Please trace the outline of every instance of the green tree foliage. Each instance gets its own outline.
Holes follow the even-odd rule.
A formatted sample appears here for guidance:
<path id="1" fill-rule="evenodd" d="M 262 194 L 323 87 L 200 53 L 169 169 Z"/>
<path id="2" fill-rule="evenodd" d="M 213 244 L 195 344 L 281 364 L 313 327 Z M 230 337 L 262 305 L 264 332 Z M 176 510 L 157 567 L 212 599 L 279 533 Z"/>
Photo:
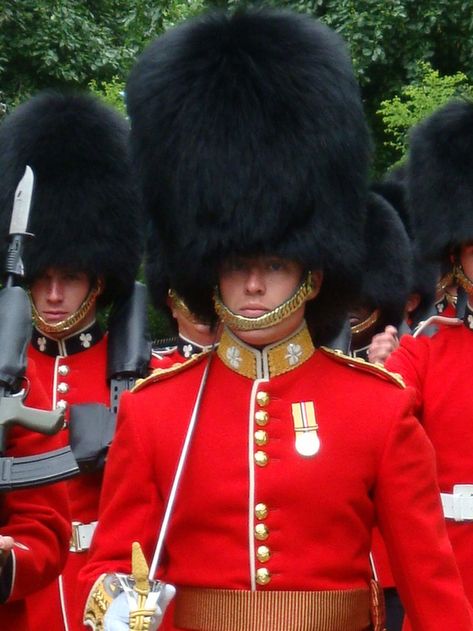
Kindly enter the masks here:
<path id="1" fill-rule="evenodd" d="M 50 87 L 86 87 L 93 79 L 99 84 L 125 78 L 134 60 L 146 43 L 170 25 L 202 9 L 203 0 L 162 0 L 158 2 L 149 0 L 55 0 L 0 0 L 0 87 L 7 105 L 12 106 L 39 89 Z"/>
<path id="2" fill-rule="evenodd" d="M 90 82 L 88 86 L 91 92 L 92 92 L 101 98 L 107 104 L 114 107 L 124 115 L 126 111 L 124 96 L 125 90 L 125 81 L 116 75 L 108 81 L 103 81 L 99 82 L 93 78 Z"/>
<path id="3" fill-rule="evenodd" d="M 385 133 L 384 145 L 390 151 L 393 161 L 401 161 L 407 150 L 409 129 L 452 98 L 462 96 L 473 97 L 473 86 L 466 75 L 461 72 L 443 76 L 428 63 L 422 62 L 418 64 L 418 72 L 412 83 L 401 88 L 399 95 L 381 102 L 378 113 L 382 120 Z"/>

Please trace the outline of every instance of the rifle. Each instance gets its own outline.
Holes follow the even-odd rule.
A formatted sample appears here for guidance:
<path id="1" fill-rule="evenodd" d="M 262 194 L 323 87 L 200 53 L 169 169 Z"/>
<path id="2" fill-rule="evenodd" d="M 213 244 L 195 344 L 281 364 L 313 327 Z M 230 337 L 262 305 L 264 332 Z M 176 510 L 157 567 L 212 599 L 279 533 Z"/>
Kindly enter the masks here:
<path id="1" fill-rule="evenodd" d="M 5 457 L 6 435 L 12 425 L 19 425 L 27 429 L 45 434 L 54 434 L 63 426 L 64 414 L 63 410 L 46 411 L 27 407 L 22 404 L 27 392 L 21 386 L 26 370 L 26 351 L 31 338 L 32 328 L 31 306 L 27 295 L 23 288 L 13 284 L 25 276 L 22 258 L 24 240 L 31 235 L 27 231 L 27 227 L 35 176 L 28 165 L 16 189 L 10 226 L 6 268 L 6 283 L 0 294 L 0 491 L 39 485 L 67 478 L 79 471 L 69 449 L 62 449 L 39 455 L 22 458 Z"/>

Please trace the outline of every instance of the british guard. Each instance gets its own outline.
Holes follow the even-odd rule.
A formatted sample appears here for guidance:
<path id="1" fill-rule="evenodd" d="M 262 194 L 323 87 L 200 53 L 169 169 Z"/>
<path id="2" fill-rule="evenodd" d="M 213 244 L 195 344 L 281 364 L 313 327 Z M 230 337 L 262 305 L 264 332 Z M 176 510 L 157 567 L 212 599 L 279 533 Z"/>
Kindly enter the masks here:
<path id="1" fill-rule="evenodd" d="M 38 378 L 48 397 L 51 409 L 62 408 L 66 413 L 65 425 L 60 434 L 61 445 L 94 443 L 109 427 L 112 394 L 109 375 L 111 336 L 103 331 L 97 319 L 99 312 L 116 305 L 132 291 L 142 252 L 142 241 L 139 208 L 127 154 L 128 124 L 123 117 L 88 94 L 44 91 L 18 107 L 4 120 L 1 165 L 2 190 L 13 188 L 28 163 L 35 173 L 35 187 L 29 227 L 35 237 L 25 245 L 24 261 L 34 320 L 33 336 L 28 352 L 28 361 L 36 365 Z M 28 600 L 32 629 L 72 630 L 77 574 L 84 564 L 98 516 L 98 506 L 103 474 L 104 453 L 98 449 L 97 454 L 86 452 L 91 461 L 85 462 L 80 475 L 67 482 L 67 486 L 73 530 L 67 564 L 61 576 Z M 126 346 L 124 335 L 115 345 Z"/>
<path id="2" fill-rule="evenodd" d="M 346 316 L 362 271 L 369 142 L 360 97 L 349 59 L 339 36 L 310 18 L 284 12 L 267 10 L 207 15 L 174 28 L 149 46 L 132 70 L 127 89 L 133 149 L 145 204 L 167 248 L 171 284 L 198 316 L 210 317 L 215 310 L 225 326 L 217 351 L 197 356 L 174 370 L 157 372 L 122 397 L 118 429 L 107 466 L 101 514 L 89 561 L 80 578 L 86 624 L 95 629 L 157 628 L 215 631 L 296 631 L 358 631 L 383 628 L 380 594 L 373 583 L 369 556 L 373 526 L 378 522 L 386 540 L 399 590 L 417 631 L 473 628 L 471 615 L 445 529 L 435 477 L 433 452 L 422 428 L 412 414 L 412 396 L 399 379 L 384 370 L 314 345 L 310 331 L 320 334 L 330 323 Z M 133 567 L 129 559 L 133 541 L 141 544 L 149 570 L 135 557 Z M 162 616 L 175 589 L 175 602 Z"/>

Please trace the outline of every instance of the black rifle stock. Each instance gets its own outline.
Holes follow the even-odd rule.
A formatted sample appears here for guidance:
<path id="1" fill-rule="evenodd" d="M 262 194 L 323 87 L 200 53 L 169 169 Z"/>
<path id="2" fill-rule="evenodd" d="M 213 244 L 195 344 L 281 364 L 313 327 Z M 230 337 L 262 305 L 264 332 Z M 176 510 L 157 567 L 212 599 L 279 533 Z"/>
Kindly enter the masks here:
<path id="1" fill-rule="evenodd" d="M 110 384 L 110 408 L 98 403 L 81 404 L 71 406 L 70 440 L 71 448 L 82 471 L 89 472 L 103 467 L 109 447 L 115 433 L 116 415 L 121 394 L 132 387 L 137 378 L 146 376 L 151 355 L 152 344 L 148 329 L 147 308 L 147 289 L 142 283 L 135 282 L 133 291 L 115 306 L 109 318 L 108 337 L 107 377 Z"/>

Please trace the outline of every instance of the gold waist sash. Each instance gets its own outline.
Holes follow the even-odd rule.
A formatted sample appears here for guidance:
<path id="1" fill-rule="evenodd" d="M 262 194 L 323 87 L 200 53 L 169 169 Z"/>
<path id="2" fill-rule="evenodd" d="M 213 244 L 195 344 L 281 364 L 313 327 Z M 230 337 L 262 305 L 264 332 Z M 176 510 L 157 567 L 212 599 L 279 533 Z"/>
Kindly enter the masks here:
<path id="1" fill-rule="evenodd" d="M 256 591 L 209 589 L 182 587 L 177 590 L 174 622 L 177 627 L 197 631 L 368 631 L 370 627 L 370 594 L 368 589 L 357 589 L 325 591 Z"/>

